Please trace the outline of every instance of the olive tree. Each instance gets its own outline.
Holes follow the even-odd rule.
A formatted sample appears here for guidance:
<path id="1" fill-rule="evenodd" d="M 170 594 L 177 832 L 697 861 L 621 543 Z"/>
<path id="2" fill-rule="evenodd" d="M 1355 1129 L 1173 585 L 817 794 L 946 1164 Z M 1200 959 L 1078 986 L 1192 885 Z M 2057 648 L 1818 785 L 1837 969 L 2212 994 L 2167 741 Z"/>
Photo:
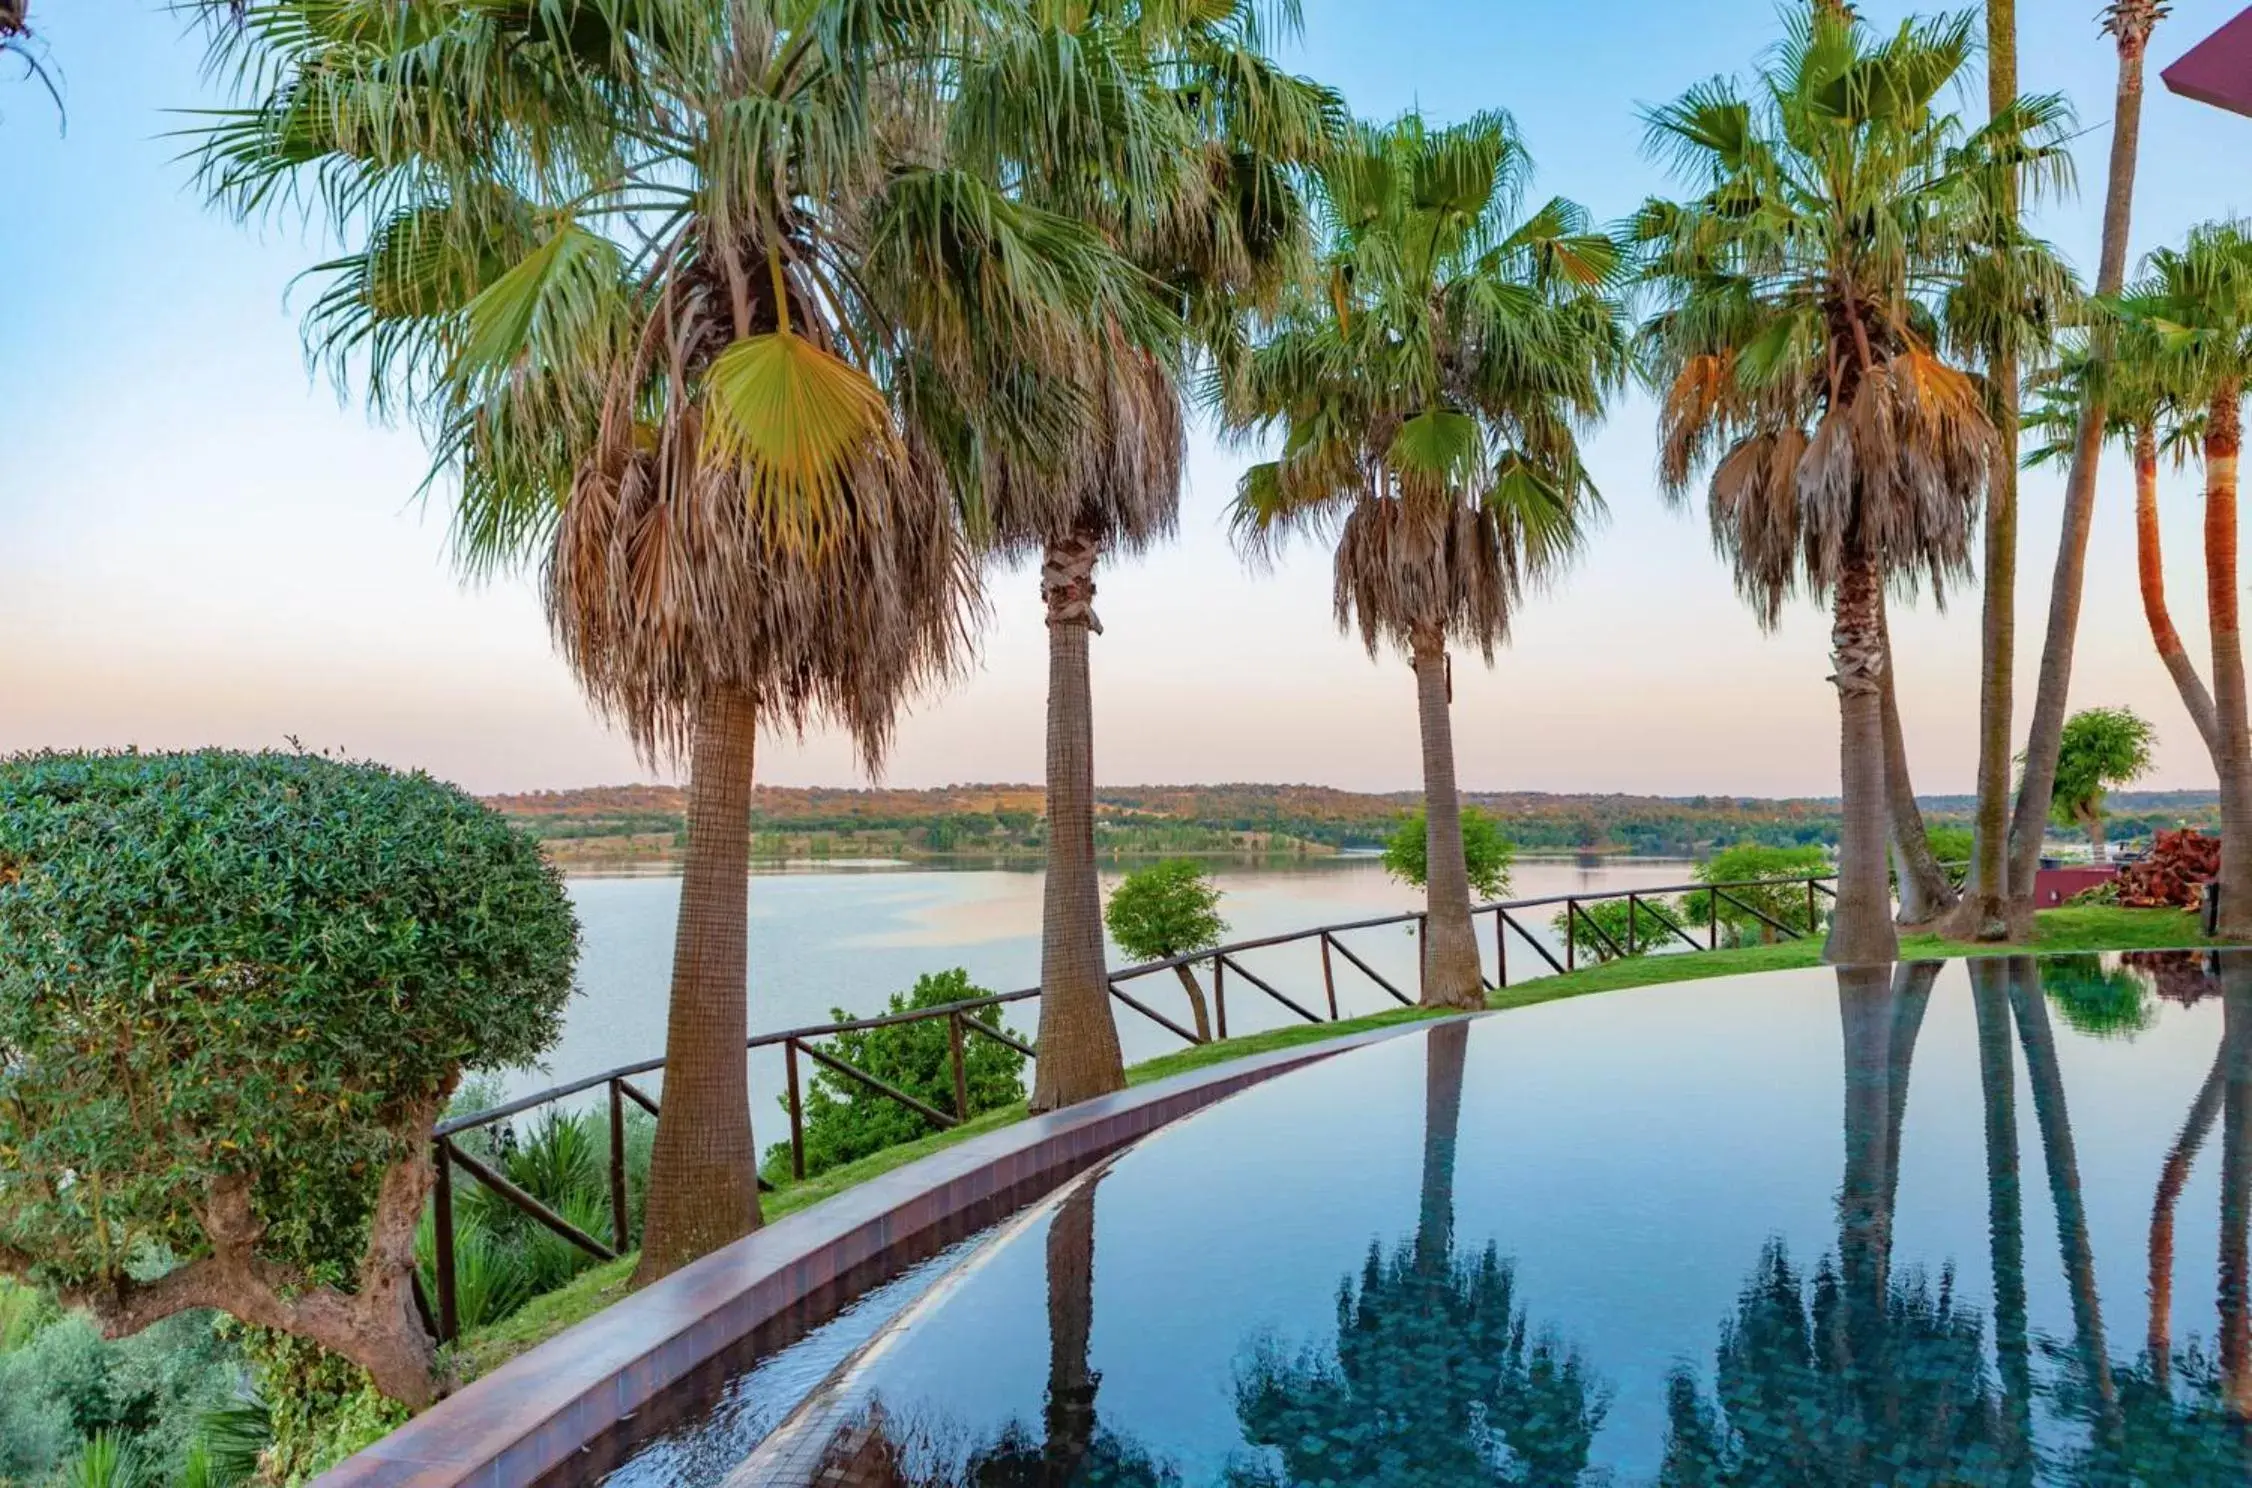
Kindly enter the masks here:
<path id="1" fill-rule="evenodd" d="M 1229 926 L 1218 910 L 1222 893 L 1204 869 L 1193 860 L 1174 859 L 1141 868 L 1126 876 L 1112 892 L 1105 909 L 1105 921 L 1111 937 L 1128 956 L 1141 960 L 1164 960 L 1216 947 Z M 1205 993 L 1186 963 L 1174 967 L 1189 1000 L 1198 1040 L 1209 1042 L 1213 1033 Z"/>
<path id="2" fill-rule="evenodd" d="M 36 754 L 0 760 L 0 1271 L 49 1287 L 116 1337 L 185 1311 L 207 1308 L 309 1341 L 362 1367 L 382 1393 L 417 1407 L 436 1394 L 434 1352 L 411 1296 L 415 1232 L 432 1178 L 427 1134 L 464 1071 L 524 1065 L 554 1042 L 570 992 L 578 932 L 559 877 L 529 840 L 461 791 L 425 776 L 304 754 Z"/>

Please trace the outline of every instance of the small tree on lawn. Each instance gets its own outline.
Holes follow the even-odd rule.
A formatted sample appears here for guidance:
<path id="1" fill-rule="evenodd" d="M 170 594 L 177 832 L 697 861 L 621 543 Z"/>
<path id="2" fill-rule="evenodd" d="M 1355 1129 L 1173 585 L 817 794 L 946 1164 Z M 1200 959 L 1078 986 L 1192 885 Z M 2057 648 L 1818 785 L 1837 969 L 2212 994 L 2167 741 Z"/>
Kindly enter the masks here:
<path id="1" fill-rule="evenodd" d="M 307 755 L 213 753 L 36 755 L 0 760 L 0 1271 L 49 1287 L 115 1337 L 184 1311 L 207 1308 L 314 1343 L 362 1367 L 383 1394 L 418 1407 L 437 1393 L 434 1349 L 411 1298 L 415 1233 L 432 1177 L 427 1133 L 464 1071 L 523 1065 L 554 1042 L 570 992 L 578 932 L 559 877 L 528 838 L 462 792 L 424 776 Z"/>
<path id="2" fill-rule="evenodd" d="M 1135 960 L 1164 960 L 1216 947 L 1229 926 L 1219 911 L 1221 892 L 1200 864 L 1177 858 L 1134 871 L 1113 890 L 1105 909 L 1106 926 L 1120 949 Z M 1174 967 L 1190 1002 L 1198 1040 L 1209 1041 L 1213 1033 L 1205 992 L 1186 963 Z"/>
<path id="3" fill-rule="evenodd" d="M 2131 783 L 2147 774 L 2152 766 L 2152 748 L 2156 739 L 2153 726 L 2127 707 L 2096 707 L 2075 714 L 2064 724 L 2050 812 L 2058 826 L 2085 828 L 2097 861 L 2105 856 L 2105 806 L 2108 790 Z"/>
<path id="4" fill-rule="evenodd" d="M 1461 813 L 1461 830 L 1469 887 L 1479 900 L 1495 900 L 1508 891 L 1516 849 L 1494 820 L 1476 807 L 1465 806 Z M 1426 814 L 1420 809 L 1400 822 L 1386 843 L 1382 861 L 1393 878 L 1421 889 L 1427 882 Z"/>

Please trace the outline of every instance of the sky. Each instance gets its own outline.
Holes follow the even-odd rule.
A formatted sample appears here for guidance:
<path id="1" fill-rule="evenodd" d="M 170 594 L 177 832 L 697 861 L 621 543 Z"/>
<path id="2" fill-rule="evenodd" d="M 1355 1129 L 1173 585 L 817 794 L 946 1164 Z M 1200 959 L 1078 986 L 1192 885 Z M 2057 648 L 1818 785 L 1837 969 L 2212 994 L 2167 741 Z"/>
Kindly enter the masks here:
<path id="1" fill-rule="evenodd" d="M 30 14 L 68 105 L 66 130 L 42 89 L 0 61 L 0 649 L 0 749 L 305 745 L 421 768 L 485 793 L 668 779 L 587 709 L 552 647 L 527 574 L 466 584 L 450 561 L 444 488 L 422 497 L 426 454 L 412 430 L 381 427 L 301 355 L 302 274 L 328 246 L 292 217 L 238 224 L 202 205 L 178 134 L 226 96 L 203 72 L 201 45 L 159 0 L 35 0 Z M 1838 741 L 1824 616 L 1806 604 L 1764 635 L 1710 551 L 1701 510 L 1668 508 L 1655 490 L 1653 408 L 1639 394 L 1622 399 L 1587 445 L 1610 515 L 1585 557 L 1555 590 L 1528 602 L 1494 667 L 1457 659 L 1455 729 L 1461 781 L 1470 789 L 1835 795 Z M 1328 553 L 1302 545 L 1270 572 L 1248 570 L 1227 540 L 1224 508 L 1251 453 L 1196 428 L 1176 542 L 1100 571 L 1093 669 L 1099 783 L 1282 781 L 1407 790 L 1420 778 L 1412 674 L 1396 655 L 1374 660 L 1333 625 Z M 1367 118 L 1418 108 L 1440 121 L 1499 106 L 1513 114 L 1537 164 L 1536 196 L 1568 195 L 1609 221 L 1671 184 L 1643 151 L 1639 111 L 1717 73 L 1743 72 L 1779 31 L 1771 0 L 1305 0 L 1305 34 L 1281 48 L 1289 66 L 1333 84 Z M 992 616 L 975 676 L 911 709 L 883 778 L 900 787 L 1041 777 L 1046 647 L 1033 571 L 991 574 Z M 2071 702 L 2131 705 L 2158 725 L 2157 788 L 2210 788 L 2213 774 L 2149 641 L 2135 593 L 2130 475 L 2116 455 L 2103 471 Z M 2238 10 L 2233 0 L 2178 0 L 2154 43 L 2133 244 L 2136 257 L 2202 221 L 2247 210 L 2252 122 L 2165 94 L 2155 74 Z M 1902 710 L 1920 792 L 1968 793 L 1974 773 L 1979 596 L 1966 587 L 1942 614 L 1927 601 L 1893 620 Z M 2040 0 L 2021 8 L 2023 87 L 2068 94 L 2078 112 L 2079 197 L 2044 209 L 2042 230 L 2092 274 L 2112 100 L 2113 52 L 2093 22 L 2098 0 Z M 2061 503 L 2061 477 L 2035 472 L 2024 484 L 2018 609 L 2019 735 L 2029 714 Z M 2167 474 L 2164 502 L 2175 620 L 2204 652 L 2195 477 Z M 867 783 L 846 740 L 820 733 L 765 745 L 760 778 L 783 785 Z M 1867 0 L 1862 13 L 1889 26 L 1912 6 Z"/>

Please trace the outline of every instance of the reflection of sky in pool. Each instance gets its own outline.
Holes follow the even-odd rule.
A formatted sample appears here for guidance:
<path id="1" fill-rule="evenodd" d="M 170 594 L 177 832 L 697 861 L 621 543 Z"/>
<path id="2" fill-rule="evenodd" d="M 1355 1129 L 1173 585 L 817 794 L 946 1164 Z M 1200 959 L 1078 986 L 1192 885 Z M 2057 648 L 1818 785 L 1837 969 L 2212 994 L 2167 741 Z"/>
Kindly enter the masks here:
<path id="1" fill-rule="evenodd" d="M 2229 1384 L 2252 1411 L 2252 1363 L 2243 1350 L 2242 1245 L 2252 1190 L 2252 959 L 2182 1006 L 2088 958 L 2035 971 L 2028 961 L 1900 969 L 1893 978 L 1807 971 L 1609 994 L 1400 1037 L 1249 1091 L 1149 1139 L 982 1250 L 746 1463 L 743 1480 L 796 1482 L 825 1449 L 837 1483 L 1652 1483 L 2242 1483 L 2252 1480 L 2252 1437 L 2219 1409 Z M 2169 1398 L 2153 1386 L 2146 1287 L 2153 1196 L 2186 1117 L 2208 1087 L 2212 1129 L 2174 1208 Z M 1787 1256 L 1796 1288 L 1746 1312 L 1739 1303 L 1772 1246 Z M 2236 1306 L 2223 1306 L 2223 1160 L 2230 1168 Z M 2141 1008 L 2132 1037 L 2074 1029 Z M 1996 1313 L 1997 1276 L 2023 1298 L 2023 1324 Z M 1496 1321 L 1501 1274 L 1471 1276 L 1490 1244 L 1512 1290 Z M 1716 1352 L 1730 1335 L 1727 1405 L 1716 1399 Z M 1588 1446 L 1561 1427 L 1602 1407 Z M 1585 1369 L 1584 1389 L 1555 1383 L 1567 1355 Z M 2208 1078 L 2227 1053 L 2235 1078 Z"/>

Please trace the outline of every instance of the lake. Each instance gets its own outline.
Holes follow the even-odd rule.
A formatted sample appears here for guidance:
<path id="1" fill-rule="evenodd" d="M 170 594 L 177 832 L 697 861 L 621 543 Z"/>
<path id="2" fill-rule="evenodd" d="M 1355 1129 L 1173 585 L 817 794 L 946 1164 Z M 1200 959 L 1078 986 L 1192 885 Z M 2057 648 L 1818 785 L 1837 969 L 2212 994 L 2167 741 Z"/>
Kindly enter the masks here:
<path id="1" fill-rule="evenodd" d="M 750 1027 L 756 1033 L 828 1021 L 836 1008 L 856 1016 L 882 1012 L 889 994 L 910 988 L 919 974 L 959 966 L 993 992 L 1028 987 L 1037 981 L 1043 874 L 1037 870 L 829 866 L 756 872 L 750 878 Z M 568 887 L 584 931 L 577 996 L 544 1070 L 514 1072 L 502 1081 L 511 1096 L 661 1054 L 680 880 L 674 875 L 572 877 Z M 1213 863 L 1232 940 L 1416 909 L 1422 894 L 1390 879 L 1374 856 L 1350 855 L 1279 864 Z M 1685 883 L 1692 865 L 1670 858 L 1521 858 L 1513 870 L 1510 898 Z M 1413 989 L 1414 937 L 1401 927 L 1355 932 L 1346 944 L 1397 985 Z M 1318 951 L 1310 944 L 1248 953 L 1243 964 L 1285 988 L 1318 995 Z M 1292 1014 L 1245 987 L 1229 996 L 1229 1032 L 1240 1034 L 1292 1021 Z M 1129 1062 L 1180 1048 L 1172 1034 L 1120 1006 L 1120 1032 Z M 1339 963 L 1339 1003 L 1346 1017 L 1394 1005 L 1381 988 Z M 1134 994 L 1184 1023 L 1186 997 L 1173 978 L 1162 977 L 1131 984 Z M 752 1059 L 756 1118 L 770 1121 L 780 1059 Z M 1511 981 L 1548 971 L 1535 952 L 1511 937 Z M 1012 1010 L 1008 1021 L 1029 1039 L 1036 1012 L 1029 1004 Z M 1524 918 L 1559 948 L 1543 913 Z M 1479 929 L 1490 975 L 1493 953 L 1488 920 Z M 1122 874 L 1104 869 L 1105 894 Z M 1111 947 L 1114 967 L 1129 960 Z"/>

